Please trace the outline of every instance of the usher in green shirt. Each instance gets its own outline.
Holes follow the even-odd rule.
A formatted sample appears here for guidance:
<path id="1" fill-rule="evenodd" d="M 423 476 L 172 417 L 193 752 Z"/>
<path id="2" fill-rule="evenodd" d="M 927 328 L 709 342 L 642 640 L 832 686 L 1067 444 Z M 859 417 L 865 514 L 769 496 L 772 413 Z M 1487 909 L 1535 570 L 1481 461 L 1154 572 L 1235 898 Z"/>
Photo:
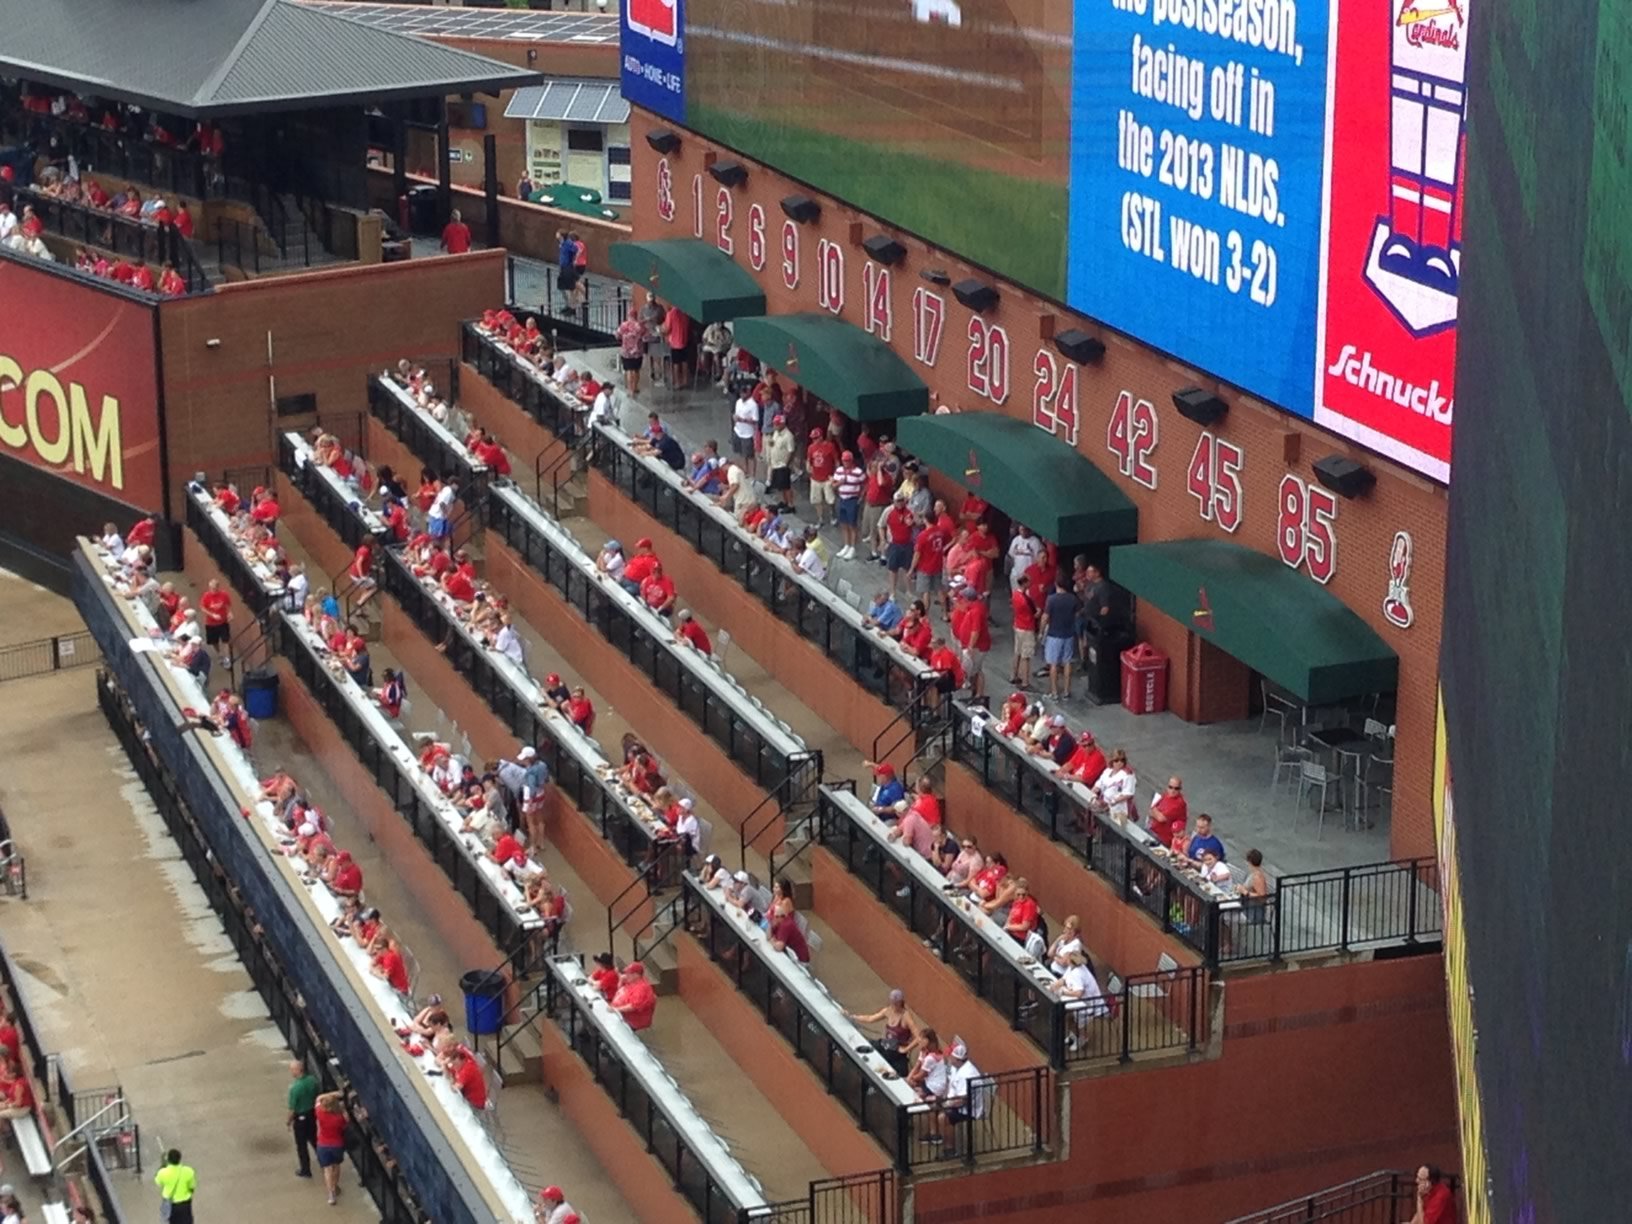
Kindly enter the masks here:
<path id="1" fill-rule="evenodd" d="M 294 1114 L 305 1114 L 313 1111 L 319 1091 L 318 1081 L 315 1076 L 308 1074 L 292 1081 L 288 1090 L 287 1102 L 289 1111 Z"/>

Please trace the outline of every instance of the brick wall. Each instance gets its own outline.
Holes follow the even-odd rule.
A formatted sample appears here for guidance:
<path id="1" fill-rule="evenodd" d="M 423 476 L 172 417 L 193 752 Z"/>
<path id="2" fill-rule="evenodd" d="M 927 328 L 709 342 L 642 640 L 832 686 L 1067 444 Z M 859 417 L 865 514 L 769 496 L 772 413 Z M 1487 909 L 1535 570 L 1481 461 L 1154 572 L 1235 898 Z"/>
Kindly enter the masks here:
<path id="1" fill-rule="evenodd" d="M 1445 489 L 1295 417 L 1254 400 L 1159 352 L 1108 331 L 839 203 L 817 195 L 823 210 L 817 223 L 793 227 L 798 256 L 784 268 L 782 196 L 811 189 L 752 162 L 744 185 L 726 190 L 705 173 L 709 157 L 729 155 L 692 133 L 667 160 L 673 210 L 659 210 L 660 157 L 643 138 L 656 122 L 637 109 L 632 140 L 636 194 L 632 216 L 637 239 L 699 236 L 731 244 L 734 258 L 757 278 L 771 313 L 818 310 L 818 244 L 829 243 L 829 263 L 840 261 L 841 317 L 865 327 L 863 236 L 891 231 L 909 253 L 889 274 L 887 317 L 875 326 L 930 387 L 932 398 L 963 410 L 993 410 L 1033 420 L 1037 353 L 1057 357 L 1048 337 L 1076 325 L 1105 340 L 1104 360 L 1077 370 L 1078 397 L 1075 430 L 1056 430 L 1116 481 L 1140 509 L 1140 539 L 1223 538 L 1277 556 L 1282 480 L 1290 475 L 1313 484 L 1312 462 L 1331 453 L 1356 456 L 1378 476 L 1376 486 L 1362 498 L 1340 502 L 1334 524 L 1335 562 L 1328 589 L 1370 624 L 1399 653 L 1398 736 L 1392 851 L 1401 855 L 1432 853 L 1430 790 L 1446 526 Z M 1210 433 L 1242 451 L 1240 521 L 1232 534 L 1200 516 L 1200 499 L 1187 488 L 1187 476 L 1203 430 L 1172 407 L 1171 393 L 1192 384 L 1216 391 L 1230 406 Z M 1009 351 L 1007 395 L 999 405 L 969 388 L 970 311 L 918 274 L 929 267 L 945 270 L 954 282 L 975 275 L 1000 289 L 1000 304 L 981 319 L 1001 329 Z M 1113 416 L 1124 395 L 1130 405 L 1147 400 L 1155 423 L 1154 444 L 1143 454 L 1142 482 L 1123 475 L 1108 442 Z M 1240 714 L 1238 678 L 1224 674 L 1238 694 L 1216 706 L 1200 698 L 1186 669 L 1193 665 L 1173 626 L 1153 619 L 1147 632 L 1181 664 L 1176 686 L 1191 718 L 1218 718 Z M 1382 617 L 1394 532 L 1410 532 L 1415 549 L 1409 592 L 1416 616 L 1412 628 L 1400 631 Z M 915 292 L 936 292 L 944 301 L 944 325 L 933 364 L 915 357 Z M 702 216 L 693 213 L 693 181 L 701 182 Z M 1204 676 L 1215 665 L 1199 659 Z"/>

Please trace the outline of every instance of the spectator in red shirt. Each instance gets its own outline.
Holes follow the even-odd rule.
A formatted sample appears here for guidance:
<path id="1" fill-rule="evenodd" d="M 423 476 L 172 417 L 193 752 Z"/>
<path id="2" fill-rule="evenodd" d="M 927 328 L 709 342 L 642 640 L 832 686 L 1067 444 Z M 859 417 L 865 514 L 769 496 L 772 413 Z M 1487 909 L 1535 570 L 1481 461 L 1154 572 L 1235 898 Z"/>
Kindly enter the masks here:
<path id="1" fill-rule="evenodd" d="M 1023 693 L 1015 692 L 1001 706 L 999 716 L 1002 733 L 1007 736 L 1015 736 L 1021 733 L 1026 724 L 1028 708 L 1027 699 Z"/>
<path id="2" fill-rule="evenodd" d="M 404 503 L 393 498 L 383 506 L 385 520 L 392 532 L 393 538 L 399 542 L 407 542 L 410 534 L 410 523 Z"/>
<path id="3" fill-rule="evenodd" d="M 677 595 L 674 582 L 664 572 L 660 564 L 653 566 L 648 577 L 640 585 L 640 596 L 647 606 L 661 616 L 667 618 L 673 615 Z"/>
<path id="4" fill-rule="evenodd" d="M 933 642 L 933 630 L 922 602 L 914 601 L 892 635 L 898 638 L 903 649 L 922 659 L 927 659 Z"/>
<path id="5" fill-rule="evenodd" d="M 362 892 L 363 875 L 360 867 L 354 862 L 350 852 L 342 850 L 337 855 L 338 864 L 330 886 L 332 891 L 341 896 L 352 897 L 358 896 Z"/>
<path id="6" fill-rule="evenodd" d="M 441 581 L 442 589 L 449 597 L 462 604 L 474 603 L 476 594 L 475 585 L 461 568 L 449 568 L 443 575 Z"/>
<path id="7" fill-rule="evenodd" d="M 504 447 L 495 437 L 485 437 L 473 447 L 474 458 L 500 476 L 510 476 L 512 468 Z"/>
<path id="8" fill-rule="evenodd" d="M 1162 846 L 1171 846 L 1175 837 L 1182 835 L 1187 823 L 1187 803 L 1182 792 L 1182 779 L 1176 776 L 1171 777 L 1164 793 L 1153 805 L 1149 820 L 1149 830 Z"/>
<path id="9" fill-rule="evenodd" d="M 840 456 L 838 445 L 820 429 L 810 430 L 806 456 L 806 468 L 810 483 L 810 499 L 815 523 L 819 527 L 826 523 L 836 523 L 837 498 L 833 480 Z"/>
<path id="10" fill-rule="evenodd" d="M 223 647 L 230 641 L 232 601 L 231 595 L 223 589 L 220 579 L 213 578 L 208 581 L 205 592 L 200 596 L 199 603 L 204 619 L 206 644 L 213 647 Z M 220 661 L 223 666 L 230 666 L 230 657 L 223 655 Z"/>
<path id="11" fill-rule="evenodd" d="M 486 1109 L 488 1101 L 487 1085 L 481 1067 L 471 1058 L 463 1046 L 454 1048 L 448 1063 L 449 1076 L 452 1083 L 474 1110 L 481 1111 Z"/>
<path id="12" fill-rule="evenodd" d="M 190 213 L 184 201 L 178 201 L 173 220 L 174 226 L 183 237 L 190 239 L 194 236 L 194 223 Z"/>
<path id="13" fill-rule="evenodd" d="M 965 679 L 962 663 L 958 654 L 950 649 L 945 638 L 938 635 L 932 639 L 926 661 L 930 668 L 951 676 L 951 686 L 944 691 L 951 691 L 963 687 Z"/>
<path id="14" fill-rule="evenodd" d="M 386 981 L 392 988 L 400 993 L 405 993 L 411 988 L 405 962 L 396 939 L 387 931 L 382 928 L 375 936 L 370 946 L 371 956 L 371 972 L 375 977 Z"/>
<path id="15" fill-rule="evenodd" d="M 135 275 L 135 268 L 126 260 L 121 258 L 114 263 L 108 274 L 114 281 L 124 284 L 131 284 Z"/>
<path id="16" fill-rule="evenodd" d="M 450 219 L 442 232 L 440 245 L 444 251 L 451 255 L 465 253 L 471 249 L 471 233 L 469 227 L 462 221 L 460 211 L 456 209 L 450 213 Z"/>
<path id="17" fill-rule="evenodd" d="M 582 686 L 576 686 L 572 691 L 564 707 L 564 714 L 586 735 L 592 735 L 595 718 L 595 711 Z"/>
<path id="18" fill-rule="evenodd" d="M 640 586 L 661 563 L 654 552 L 652 539 L 643 537 L 636 542 L 635 553 L 627 558 L 620 581 L 631 594 L 638 594 Z"/>
<path id="19" fill-rule="evenodd" d="M 1092 787 L 1107 767 L 1106 757 L 1089 731 L 1085 730 L 1076 740 L 1074 750 L 1065 763 L 1056 769 L 1056 774 L 1081 782 L 1085 786 Z"/>
<path id="20" fill-rule="evenodd" d="M 21 1036 L 16 1024 L 14 1015 L 7 1009 L 0 1005 L 0 1058 L 20 1063 L 20 1048 Z"/>
<path id="21" fill-rule="evenodd" d="M 898 474 L 898 466 L 888 452 L 878 449 L 867 462 L 860 532 L 868 544 L 869 550 L 868 560 L 880 560 L 880 525 L 886 509 L 893 503 Z"/>
<path id="22" fill-rule="evenodd" d="M 165 261 L 158 283 L 158 292 L 168 297 L 176 297 L 183 296 L 186 292 L 186 284 L 174 267 L 172 263 Z"/>
<path id="23" fill-rule="evenodd" d="M 632 1030 L 639 1031 L 650 1027 L 655 1013 L 656 999 L 655 992 L 646 978 L 644 966 L 639 960 L 626 965 L 618 988 L 610 1002 L 612 1009 L 622 1015 Z"/>
<path id="24" fill-rule="evenodd" d="M 943 823 L 942 802 L 935 793 L 930 779 L 924 774 L 914 785 L 914 795 L 910 806 L 912 811 L 916 813 L 931 827 L 937 828 Z"/>
<path id="25" fill-rule="evenodd" d="M 1010 906 L 1004 930 L 1023 945 L 1027 937 L 1037 925 L 1040 914 L 1040 908 L 1036 900 L 1030 896 L 1028 881 L 1022 877 L 1015 882 L 1015 894 Z"/>
<path id="26" fill-rule="evenodd" d="M 1437 1166 L 1425 1165 L 1418 1169 L 1416 1177 L 1416 1210 L 1409 1224 L 1456 1224 L 1456 1208 L 1453 1193 Z"/>
<path id="27" fill-rule="evenodd" d="M 977 698 L 984 697 L 985 685 L 982 671 L 985 658 L 991 647 L 990 618 L 986 599 L 966 584 L 960 591 L 963 612 L 957 621 L 955 633 L 962 649 L 962 662 L 969 682 L 971 694 Z"/>
<path id="28" fill-rule="evenodd" d="M 620 979 L 613 956 L 610 952 L 602 952 L 593 958 L 596 968 L 590 975 L 590 980 L 599 990 L 606 1002 L 610 1003 L 616 993 Z"/>
<path id="29" fill-rule="evenodd" d="M 787 912 L 775 920 L 770 929 L 769 936 L 772 948 L 778 952 L 791 952 L 800 963 L 807 964 L 811 961 L 811 953 L 803 931 L 800 927 L 795 913 Z"/>
<path id="30" fill-rule="evenodd" d="M 275 525 L 281 514 L 281 509 L 274 495 L 262 487 L 257 487 L 252 494 L 252 502 L 251 517 L 253 521 L 275 531 Z"/>
<path id="31" fill-rule="evenodd" d="M 706 632 L 688 608 L 678 612 L 677 637 L 690 645 L 705 656 L 711 657 L 712 652 L 711 642 Z"/>
<path id="32" fill-rule="evenodd" d="M 913 593 L 928 603 L 939 591 L 944 613 L 946 610 L 946 597 L 943 586 L 944 559 L 948 538 L 944 531 L 931 519 L 925 516 L 913 542 L 912 568 L 913 572 Z"/>
<path id="33" fill-rule="evenodd" d="M 1013 618 L 1014 642 L 1010 682 L 1024 688 L 1028 684 L 1036 647 L 1037 631 L 1041 609 L 1036 600 L 1030 572 L 1015 577 L 1011 594 L 1011 613 Z"/>

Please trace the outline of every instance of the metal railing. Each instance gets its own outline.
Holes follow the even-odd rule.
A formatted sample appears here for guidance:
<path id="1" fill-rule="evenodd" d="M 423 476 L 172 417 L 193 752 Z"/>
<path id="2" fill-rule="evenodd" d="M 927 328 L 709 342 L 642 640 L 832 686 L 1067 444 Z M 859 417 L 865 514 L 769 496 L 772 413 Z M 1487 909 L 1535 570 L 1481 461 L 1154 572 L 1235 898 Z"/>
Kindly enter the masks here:
<path id="1" fill-rule="evenodd" d="M 1056 1067 L 1194 1053 L 1206 1043 L 1210 1024 L 1210 978 L 1205 966 L 1182 967 L 1129 977 L 1115 991 L 1102 981 L 1103 1003 L 1092 1007 L 1060 997 L 1051 978 L 1042 981 L 1035 967 L 1019 963 L 1020 947 L 1003 934 L 987 940 L 973 927 L 969 913 L 959 904 L 962 891 L 928 884 L 923 877 L 903 869 L 874 829 L 868 829 L 832 787 L 821 788 L 819 839 L 904 925 L 933 948 L 975 994 L 999 1012 L 1012 1028 L 1025 1034 Z"/>
<path id="2" fill-rule="evenodd" d="M 918 694 L 928 667 L 907 667 L 889 639 L 860 625 L 861 612 L 813 579 L 791 570 L 753 543 L 750 536 L 702 496 L 682 490 L 672 477 L 633 453 L 604 428 L 596 428 L 592 452 L 594 464 L 619 491 L 734 580 L 868 692 L 894 708 L 906 709 Z"/>
<path id="3" fill-rule="evenodd" d="M 95 664 L 101 660 L 101 652 L 93 636 L 87 631 L 78 631 L 31 641 L 0 646 L 0 682 L 28 677 Z"/>
<path id="4" fill-rule="evenodd" d="M 855 1048 L 854 1037 L 782 985 L 776 972 L 765 960 L 767 944 L 748 940 L 703 894 L 701 882 L 689 874 L 682 879 L 686 928 L 699 939 L 712 959 L 864 1129 L 903 1171 L 946 1163 L 951 1157 L 928 1140 L 940 1131 L 934 1106 L 899 1101 L 867 1068 L 868 1047 Z M 954 1146 L 957 1159 L 971 1164 L 983 1157 L 1041 1153 L 1050 1147 L 1056 1110 L 1049 1067 L 1037 1066 L 979 1078 L 971 1089 L 980 1096 L 980 1116 L 957 1125 L 966 1134 Z"/>
<path id="5" fill-rule="evenodd" d="M 302 990 L 271 949 L 261 917 L 251 910 L 239 884 L 232 880 L 183 796 L 175 774 L 161 760 L 155 739 L 174 740 L 179 749 L 181 732 L 177 728 L 142 724 L 131 700 L 109 671 L 98 673 L 98 697 L 102 711 L 218 917 L 276 1026 L 296 1058 L 314 1071 L 327 1088 L 336 1087 L 335 1056 L 322 1030 L 320 1019 L 305 1001 Z M 354 1111 L 351 1120 L 363 1141 L 348 1151 L 366 1190 L 388 1224 L 420 1224 L 424 1216 L 402 1170 L 377 1133 L 370 1117 Z"/>
<path id="6" fill-rule="evenodd" d="M 515 256 L 507 258 L 507 286 L 506 299 L 510 309 L 519 317 L 530 314 L 547 316 L 550 322 L 558 324 L 565 323 L 577 342 L 587 344 L 591 341 L 601 344 L 609 344 L 615 341 L 616 328 L 627 317 L 633 288 L 620 281 L 613 283 L 613 297 L 597 297 L 575 304 L 556 288 L 553 275 L 544 280 L 544 302 L 535 304 L 521 303 L 516 289 Z"/>
<path id="7" fill-rule="evenodd" d="M 227 184 L 219 170 L 219 160 L 194 150 L 154 144 L 140 138 L 106 130 L 88 124 L 61 121 L 55 127 L 79 161 L 82 174 L 91 177 L 101 173 L 137 182 L 153 188 L 198 198 L 219 197 Z"/>
<path id="8" fill-rule="evenodd" d="M 122 1224 L 125 1218 L 110 1183 L 108 1161 L 111 1156 L 117 1169 L 141 1171 L 141 1128 L 127 1114 L 125 1126 L 117 1127 L 100 1143 L 91 1143 L 83 1153 L 83 1173 L 102 1209 L 101 1218 L 108 1224 Z M 105 1102 L 106 1093 L 76 1093 L 69 1081 L 65 1065 L 60 1057 L 52 1057 L 53 1079 L 49 1089 L 70 1129 L 78 1126 L 81 1119 Z M 122 1090 L 114 1089 L 115 1093 L 122 1096 Z"/>
<path id="9" fill-rule="evenodd" d="M 386 529 L 382 526 L 376 531 L 354 507 L 360 507 L 364 495 L 355 490 L 355 497 L 349 500 L 310 466 L 288 433 L 280 433 L 278 438 L 279 464 L 296 489 L 300 491 L 350 548 L 354 549 L 366 539 L 375 545 L 377 551 L 385 547 L 387 540 Z"/>
<path id="10" fill-rule="evenodd" d="M 1337 1186 L 1232 1220 L 1228 1224 L 1397 1224 L 1415 1209 L 1416 1174 L 1401 1171 L 1381 1170 Z M 1459 1178 L 1446 1174 L 1446 1181 L 1454 1195 L 1459 1189 Z"/>
<path id="11" fill-rule="evenodd" d="M 548 384 L 536 370 L 524 368 L 506 346 L 480 332 L 473 323 L 466 322 L 461 325 L 461 358 L 505 396 L 514 402 L 536 422 L 569 446 L 576 445 L 582 434 L 587 412 L 574 398 Z"/>
<path id="12" fill-rule="evenodd" d="M 898 1224 L 901 1217 L 900 1192 L 896 1171 L 886 1168 L 871 1172 L 810 1182 L 807 1198 L 774 1203 L 747 1213 L 750 1224 Z"/>
<path id="13" fill-rule="evenodd" d="M 461 502 L 480 516 L 486 503 L 486 492 L 490 474 L 486 466 L 475 462 L 467 451 L 452 438 L 432 428 L 425 415 L 404 402 L 382 376 L 374 376 L 369 379 L 368 400 L 370 413 L 390 430 L 423 463 L 442 475 L 453 474 L 458 483 Z"/>
<path id="14" fill-rule="evenodd" d="M 172 224 L 161 224 L 127 216 L 30 189 L 13 189 L 18 213 L 24 204 L 31 206 L 49 232 L 70 241 L 102 249 L 148 264 L 172 263 L 190 295 L 211 291 L 211 284 L 195 254 L 193 244 Z"/>
<path id="15" fill-rule="evenodd" d="M 1150 835 L 1098 818 L 1081 798 L 1050 775 L 1044 763 L 987 729 L 976 735 L 970 708 L 954 707 L 953 758 L 977 774 L 982 783 L 1108 883 L 1125 903 L 1143 910 L 1165 930 L 1214 965 L 1280 959 L 1288 956 L 1339 953 L 1395 944 L 1433 946 L 1442 932 L 1436 863 L 1432 858 L 1393 861 L 1279 877 L 1268 898 L 1224 900 L 1155 852 Z"/>
<path id="16" fill-rule="evenodd" d="M 773 789 L 788 777 L 802 777 L 813 787 L 823 771 L 821 751 L 802 748 L 790 732 L 774 738 L 755 723 L 775 720 L 768 712 L 753 718 L 701 675 L 701 667 L 712 666 L 686 647 L 676 645 L 666 631 L 662 637 L 648 616 L 638 615 L 592 576 L 594 566 L 574 544 L 566 548 L 511 503 L 504 489 L 494 489 L 489 500 L 488 525 L 611 645 L 627 658 L 659 690 L 667 696 L 759 786 Z M 739 693 L 743 704 L 751 699 L 744 693 Z"/>

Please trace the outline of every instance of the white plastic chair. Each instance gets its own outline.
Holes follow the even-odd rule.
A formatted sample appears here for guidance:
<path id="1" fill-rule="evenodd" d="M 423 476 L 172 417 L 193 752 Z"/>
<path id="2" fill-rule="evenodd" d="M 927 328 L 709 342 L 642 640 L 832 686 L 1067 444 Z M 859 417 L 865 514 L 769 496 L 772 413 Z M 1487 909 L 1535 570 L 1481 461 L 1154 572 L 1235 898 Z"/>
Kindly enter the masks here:
<path id="1" fill-rule="evenodd" d="M 1317 841 L 1323 834 L 1324 817 L 1328 802 L 1328 790 L 1334 784 L 1339 787 L 1339 795 L 1341 803 L 1341 781 L 1329 771 L 1325 765 L 1312 761 L 1305 761 L 1300 765 L 1295 813 L 1300 811 L 1304 798 L 1308 793 L 1318 790 L 1320 797 L 1318 808 Z"/>
<path id="2" fill-rule="evenodd" d="M 1289 784 L 1297 781 L 1303 765 L 1314 762 L 1314 752 L 1307 748 L 1282 745 L 1278 748 L 1271 784 L 1272 799 L 1284 777 Z"/>
<path id="3" fill-rule="evenodd" d="M 716 633 L 714 641 L 715 650 L 714 654 L 715 660 L 722 670 L 724 669 L 726 656 L 733 642 L 732 636 L 728 630 L 721 628 Z"/>

